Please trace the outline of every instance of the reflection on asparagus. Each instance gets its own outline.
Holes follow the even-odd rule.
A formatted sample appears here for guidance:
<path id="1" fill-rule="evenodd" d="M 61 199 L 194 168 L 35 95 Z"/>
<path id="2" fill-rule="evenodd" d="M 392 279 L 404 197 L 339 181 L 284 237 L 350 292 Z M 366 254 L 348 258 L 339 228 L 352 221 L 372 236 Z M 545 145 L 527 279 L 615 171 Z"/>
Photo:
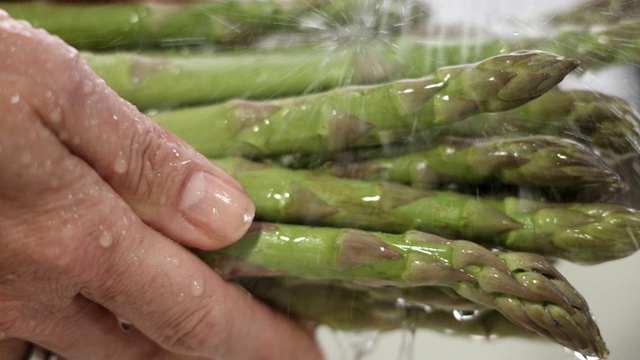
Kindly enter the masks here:
<path id="1" fill-rule="evenodd" d="M 499 311 L 513 322 L 585 355 L 605 357 L 607 351 L 585 301 L 577 291 L 573 289 L 557 270 L 540 255 L 525 253 L 494 253 L 478 244 L 463 240 L 449 240 L 430 234 L 413 231 L 398 235 L 367 232 L 349 229 L 323 228 L 277 224 L 261 224 L 237 243 L 215 252 L 199 252 L 199 256 L 228 279 L 239 275 L 254 276 L 270 276 L 277 274 L 314 279 L 345 281 L 372 286 L 439 286 L 450 287 L 463 297 L 482 305 Z"/>
<path id="2" fill-rule="evenodd" d="M 248 43 L 265 32 L 281 29 L 292 30 L 304 27 L 305 14 L 321 12 L 328 18 L 340 19 L 346 17 L 358 2 L 351 0 L 316 0 L 312 1 L 298 0 L 283 1 L 273 0 L 229 0 L 184 4 L 163 4 L 146 2 L 132 3 L 86 4 L 57 4 L 44 1 L 12 2 L 3 2 L 0 6 L 13 17 L 26 20 L 36 27 L 42 27 L 52 34 L 57 35 L 71 45 L 81 49 L 101 49 L 119 47 L 138 48 L 148 46 L 165 46 L 187 44 L 215 44 Z"/>
<path id="3" fill-rule="evenodd" d="M 490 199 L 444 191 L 425 191 L 398 184 L 383 182 L 377 183 L 351 179 L 337 178 L 311 171 L 285 169 L 235 158 L 213 160 L 242 184 L 256 206 L 257 218 L 269 221 L 300 223 L 340 227 L 351 227 L 397 233 L 413 229 L 421 230 L 452 238 L 462 238 L 512 250 L 527 251 L 560 257 L 579 262 L 594 263 L 628 256 L 637 250 L 636 238 L 640 236 L 640 215 L 634 210 L 611 204 L 589 203 L 546 203 L 510 197 L 502 199 Z"/>
<path id="4" fill-rule="evenodd" d="M 341 88 L 318 94 L 270 101 L 256 102 L 238 100 L 216 105 L 156 113 L 153 118 L 206 156 L 213 157 L 240 155 L 252 157 L 296 152 L 301 153 L 327 154 L 349 147 L 391 143 L 409 138 L 415 134 L 436 126 L 450 124 L 481 112 L 502 111 L 514 108 L 539 96 L 553 87 L 579 64 L 575 61 L 545 52 L 524 51 L 496 56 L 475 64 L 441 68 L 431 77 L 403 80 L 380 85 Z"/>
<path id="5" fill-rule="evenodd" d="M 442 129 L 443 134 L 466 137 L 510 137 L 516 134 L 534 134 L 551 135 L 573 138 L 587 145 L 618 153 L 636 153 L 640 148 L 640 116 L 628 103 L 621 99 L 596 92 L 579 90 L 565 91 L 555 88 L 540 97 L 515 109 L 503 112 L 478 114 L 460 122 Z"/>
<path id="6" fill-rule="evenodd" d="M 269 98 L 300 94 L 335 88 L 343 85 L 382 82 L 399 76 L 401 69 L 400 64 L 387 49 L 391 45 L 384 43 L 333 49 L 263 51 L 247 50 L 241 51 L 182 55 L 176 54 L 139 54 L 127 52 L 111 53 L 82 53 L 83 58 L 98 75 L 121 96 L 144 110 L 217 102 L 234 98 Z"/>
<path id="7" fill-rule="evenodd" d="M 530 187 L 552 188 L 558 194 L 567 193 L 566 198 L 575 198 L 581 201 L 596 201 L 610 198 L 625 188 L 619 176 L 609 169 L 599 157 L 583 145 L 561 138 L 545 136 L 532 136 L 517 138 L 505 138 L 477 141 L 466 141 L 455 139 L 430 149 L 387 158 L 382 157 L 361 161 L 334 161 L 325 166 L 332 175 L 369 180 L 384 180 L 403 183 L 418 187 L 433 187 L 440 184 L 463 183 L 480 184 L 495 180 L 505 184 Z"/>
<path id="8" fill-rule="evenodd" d="M 376 330 L 392 330 L 408 327 L 427 329 L 460 336 L 507 337 L 512 336 L 534 338 L 535 333 L 515 324 L 496 311 L 463 298 L 449 288 L 431 286 L 402 288 L 386 287 L 361 287 L 348 283 L 324 281 L 315 281 L 286 277 L 265 277 L 257 278 L 237 279 L 244 287 L 261 300 L 291 316 L 320 324 L 324 324 L 336 329 L 351 331 Z M 450 289 L 456 296 L 444 295 Z"/>

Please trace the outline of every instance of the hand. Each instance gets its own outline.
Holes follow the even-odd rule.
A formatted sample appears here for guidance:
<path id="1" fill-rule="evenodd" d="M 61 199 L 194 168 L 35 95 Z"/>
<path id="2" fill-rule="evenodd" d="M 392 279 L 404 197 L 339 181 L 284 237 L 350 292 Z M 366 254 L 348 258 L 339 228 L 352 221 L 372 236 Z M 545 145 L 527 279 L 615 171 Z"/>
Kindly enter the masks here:
<path id="1" fill-rule="evenodd" d="M 225 282 L 183 246 L 212 250 L 229 244 L 244 235 L 252 219 L 254 208 L 239 184 L 173 135 L 162 129 L 109 89 L 79 57 L 78 52 L 51 35 L 1 14 L 0 19 L 0 334 L 0 359 L 19 357 L 25 346 L 20 340 L 36 343 L 69 359 L 319 359 L 321 355 L 309 331 L 264 306 L 238 287 Z M 117 320 L 131 324 L 134 329 L 125 333 Z"/>

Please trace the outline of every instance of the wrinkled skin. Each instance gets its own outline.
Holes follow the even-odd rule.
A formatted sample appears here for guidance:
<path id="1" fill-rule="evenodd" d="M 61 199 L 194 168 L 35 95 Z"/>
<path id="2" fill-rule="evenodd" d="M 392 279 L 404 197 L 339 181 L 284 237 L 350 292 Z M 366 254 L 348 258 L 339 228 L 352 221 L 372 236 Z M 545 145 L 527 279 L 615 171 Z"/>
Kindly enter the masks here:
<path id="1" fill-rule="evenodd" d="M 320 353 L 311 333 L 298 324 L 275 313 L 238 288 L 227 283 L 185 248 L 217 249 L 241 238 L 251 222 L 254 209 L 240 185 L 174 136 L 159 127 L 110 90 L 80 59 L 77 52 L 56 38 L 1 14 L 0 26 L 0 359 L 22 359 L 28 342 L 36 343 L 69 359 L 320 359 Z M 133 330 L 123 331 L 117 319 L 132 323 Z"/>

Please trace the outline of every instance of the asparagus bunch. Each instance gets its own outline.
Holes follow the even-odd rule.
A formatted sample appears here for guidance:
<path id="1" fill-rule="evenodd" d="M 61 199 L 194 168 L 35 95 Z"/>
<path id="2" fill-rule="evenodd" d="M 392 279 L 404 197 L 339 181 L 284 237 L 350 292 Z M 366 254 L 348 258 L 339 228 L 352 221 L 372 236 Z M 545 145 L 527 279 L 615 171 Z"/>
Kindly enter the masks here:
<path id="1" fill-rule="evenodd" d="M 508 337 L 513 336 L 531 339 L 539 339 L 534 332 L 517 325 L 509 320 L 497 311 L 463 298 L 449 288 L 431 286 L 410 288 L 380 287 L 365 287 L 343 282 L 321 281 L 314 281 L 289 277 L 236 278 L 236 280 L 244 287 L 261 300 L 276 308 L 293 316 L 337 329 L 347 331 L 380 330 L 384 331 L 408 327 L 427 329 L 460 336 Z"/>
<path id="2" fill-rule="evenodd" d="M 449 240 L 430 234 L 413 231 L 399 235 L 365 232 L 351 229 L 319 228 L 278 224 L 261 224 L 237 243 L 218 251 L 198 253 L 200 257 L 227 278 L 242 276 L 271 276 L 278 274 L 312 279 L 337 280 L 372 286 L 410 287 L 415 286 L 442 286 L 451 288 L 464 298 L 498 311 L 513 322 L 574 350 L 589 356 L 606 356 L 607 351 L 585 301 L 545 259 L 538 255 L 522 253 L 494 253 L 474 243 L 462 240 Z"/>
<path id="3" fill-rule="evenodd" d="M 486 140 L 450 139 L 439 142 L 437 146 L 422 150 L 386 157 L 380 155 L 381 151 L 370 151 L 363 154 L 342 154 L 320 168 L 335 176 L 368 180 L 381 180 L 402 183 L 421 188 L 431 188 L 451 184 L 486 184 L 494 181 L 532 190 L 543 189 L 561 199 L 573 199 L 577 201 L 599 201 L 608 200 L 626 188 L 620 177 L 607 166 L 602 159 L 585 146 L 562 138 L 546 136 L 531 136 L 514 138 L 495 138 Z"/>
<path id="4" fill-rule="evenodd" d="M 480 112 L 504 111 L 521 105 L 539 96 L 553 87 L 578 65 L 576 61 L 548 53 L 535 51 L 523 51 L 493 57 L 475 64 L 441 68 L 432 76 L 416 79 L 409 79 L 378 85 L 341 88 L 318 94 L 261 102 L 237 100 L 215 105 L 160 112 L 152 116 L 159 123 L 182 138 L 206 156 L 215 157 L 234 155 L 256 157 L 295 152 L 299 153 L 328 154 L 345 148 L 371 145 L 388 144 L 414 137 L 428 129 L 453 123 Z"/>
<path id="5" fill-rule="evenodd" d="M 265 1 L 227 0 L 203 2 L 188 4 L 167 4 L 146 2 L 134 3 L 86 4 L 58 4 L 41 1 L 13 2 L 3 2 L 0 7 L 9 13 L 12 17 L 29 21 L 32 25 L 43 28 L 53 34 L 59 36 L 68 43 L 80 49 L 106 49 L 120 47 L 132 48 L 202 44 L 220 44 L 249 43 L 264 33 L 279 30 L 302 30 L 305 26 L 306 15 L 320 12 L 330 19 L 340 20 L 347 17 L 359 2 L 351 0 L 293 0 L 287 1 L 269 0 Z"/>
<path id="6" fill-rule="evenodd" d="M 536 99 L 515 109 L 503 112 L 478 114 L 443 129 L 443 134 L 464 137 L 510 137 L 516 134 L 532 134 L 555 135 L 574 139 L 602 151 L 624 154 L 635 154 L 640 148 L 640 116 L 628 103 L 621 99 L 596 92 L 579 90 L 565 91 L 555 88 Z"/>
<path id="7" fill-rule="evenodd" d="M 578 262 L 595 263 L 628 256 L 637 250 L 636 238 L 640 238 L 640 215 L 635 210 L 611 204 L 589 203 L 546 203 L 512 197 L 497 199 L 483 198 L 449 191 L 421 190 L 398 184 L 337 178 L 311 171 L 286 169 L 237 158 L 215 159 L 216 164 L 236 178 L 244 187 L 255 205 L 257 218 L 268 221 L 311 224 L 338 227 L 351 227 L 397 233 L 414 229 L 434 233 L 445 237 L 469 239 L 493 247 L 532 252 L 559 257 Z"/>

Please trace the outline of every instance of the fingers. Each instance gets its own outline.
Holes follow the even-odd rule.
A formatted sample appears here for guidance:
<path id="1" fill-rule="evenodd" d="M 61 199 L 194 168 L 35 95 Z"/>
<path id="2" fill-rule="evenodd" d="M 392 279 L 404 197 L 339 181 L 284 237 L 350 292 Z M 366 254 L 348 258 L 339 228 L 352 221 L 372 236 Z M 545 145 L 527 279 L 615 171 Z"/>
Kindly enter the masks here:
<path id="1" fill-rule="evenodd" d="M 34 298 L 42 293 L 50 295 L 45 303 L 52 308 L 33 320 L 37 324 L 56 317 L 56 309 L 74 309 L 56 322 L 69 323 L 77 320 L 77 329 L 84 329 L 96 321 L 98 328 L 95 338 L 102 332 L 107 333 L 105 315 L 91 315 L 88 310 L 73 307 L 79 294 L 113 313 L 115 317 L 126 320 L 152 341 L 170 352 L 216 359 L 320 359 L 320 353 L 311 335 L 292 322 L 252 299 L 248 294 L 225 282 L 193 254 L 141 221 L 126 202 L 85 162 L 71 154 L 37 117 L 36 111 L 25 102 L 13 102 L 10 96 L 2 96 L 5 88 L 0 88 L 0 107 L 6 110 L 0 125 L 1 140 L 0 165 L 0 234 L 0 279 L 7 279 L 0 289 L 0 330 L 12 336 L 35 336 L 34 340 L 49 347 L 55 346 L 51 336 L 60 332 L 73 339 L 86 330 L 70 333 L 55 330 L 34 333 L 29 326 L 22 328 L 8 315 L 16 313 L 3 306 L 3 293 L 9 287 L 11 297 Z M 74 313 L 84 314 L 85 320 L 72 317 Z M 61 346 L 61 351 L 81 351 Z M 29 279 L 39 279 L 38 283 L 28 283 Z M 153 351 L 143 345 L 142 351 Z M 13 329 L 14 334 L 2 327 Z"/>
<path id="2" fill-rule="evenodd" d="M 121 99 L 100 80 L 79 57 L 78 53 L 58 39 L 32 28 L 27 24 L 6 18 L 0 20 L 0 34 L 3 38 L 0 49 L 0 80 L 5 88 L 15 92 L 4 94 L 15 101 L 27 101 L 34 106 L 42 121 L 73 153 L 91 166 L 129 205 L 142 220 L 182 244 L 205 249 L 219 248 L 239 239 L 246 231 L 253 217 L 254 207 L 238 183 L 180 140 L 137 111 L 135 107 Z M 46 52 L 46 57 L 32 55 Z"/>

